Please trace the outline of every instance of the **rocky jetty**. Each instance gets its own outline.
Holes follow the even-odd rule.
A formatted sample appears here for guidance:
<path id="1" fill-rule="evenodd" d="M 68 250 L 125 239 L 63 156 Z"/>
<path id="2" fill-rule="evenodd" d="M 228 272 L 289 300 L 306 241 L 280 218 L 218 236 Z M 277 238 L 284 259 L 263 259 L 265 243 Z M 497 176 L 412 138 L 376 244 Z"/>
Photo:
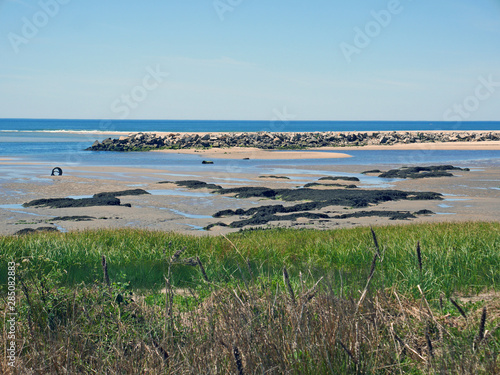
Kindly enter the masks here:
<path id="1" fill-rule="evenodd" d="M 375 145 L 384 145 L 439 142 L 467 142 L 500 141 L 500 132 L 496 131 L 472 132 L 394 132 L 328 132 L 284 133 L 260 132 L 238 133 L 209 133 L 205 134 L 185 133 L 174 133 L 159 135 L 152 133 L 140 133 L 123 136 L 118 139 L 107 138 L 101 142 L 95 141 L 93 145 L 85 150 L 94 151 L 142 151 L 158 149 L 222 148 L 235 147 L 253 147 L 261 149 L 295 149 L 325 147 L 337 147 Z"/>

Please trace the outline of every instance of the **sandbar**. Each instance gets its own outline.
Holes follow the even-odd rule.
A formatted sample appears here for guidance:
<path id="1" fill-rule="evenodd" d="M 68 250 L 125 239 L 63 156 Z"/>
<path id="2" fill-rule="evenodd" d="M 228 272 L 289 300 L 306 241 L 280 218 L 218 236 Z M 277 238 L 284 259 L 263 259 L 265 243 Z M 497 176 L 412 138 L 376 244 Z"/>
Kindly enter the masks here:
<path id="1" fill-rule="evenodd" d="M 245 158 L 263 160 L 275 160 L 298 159 L 314 159 L 337 158 L 348 158 L 352 156 L 344 153 L 334 152 L 322 152 L 321 149 L 312 149 L 307 151 L 301 150 L 288 150 L 284 151 L 278 150 L 264 150 L 256 148 L 238 147 L 232 147 L 230 148 L 193 149 L 183 149 L 177 150 L 167 149 L 152 151 L 153 152 L 189 154 L 198 155 L 210 158 L 226 159 Z M 331 148 L 331 150 L 339 150 L 337 149 Z M 325 151 L 328 149 L 324 148 Z"/>
<path id="2" fill-rule="evenodd" d="M 327 147 L 317 148 L 320 150 L 325 150 L 337 151 L 340 149 L 345 152 L 349 150 L 500 150 L 500 141 L 482 141 L 480 142 L 434 142 L 402 144 L 386 145 L 372 145 L 360 146 L 336 147 Z"/>

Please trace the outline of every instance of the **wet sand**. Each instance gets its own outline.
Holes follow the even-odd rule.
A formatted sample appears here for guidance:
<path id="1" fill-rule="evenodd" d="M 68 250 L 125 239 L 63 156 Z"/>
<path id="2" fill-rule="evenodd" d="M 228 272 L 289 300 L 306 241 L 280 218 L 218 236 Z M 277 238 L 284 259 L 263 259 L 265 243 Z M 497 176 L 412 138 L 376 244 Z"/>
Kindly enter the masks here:
<path id="1" fill-rule="evenodd" d="M 274 188 L 295 188 L 311 182 L 317 182 L 321 176 L 337 175 L 360 176 L 359 189 L 394 189 L 423 192 L 430 191 L 445 194 L 445 201 L 392 201 L 361 209 L 330 206 L 314 212 L 325 213 L 330 216 L 365 210 L 406 211 L 431 210 L 437 214 L 409 220 L 394 220 L 378 217 L 320 220 L 311 219 L 271 222 L 263 227 L 281 227 L 329 229 L 362 225 L 375 225 L 474 220 L 498 221 L 500 209 L 500 168 L 474 169 L 470 172 L 452 171 L 455 176 L 413 180 L 387 180 L 359 174 L 368 169 L 388 170 L 388 166 L 332 165 L 307 166 L 311 174 L 305 174 L 301 171 L 305 167 L 298 165 L 294 174 L 294 167 L 287 166 L 286 180 L 239 171 L 230 173 L 207 171 L 189 171 L 189 177 L 177 176 L 178 172 L 162 170 L 125 167 L 79 167 L 65 168 L 65 175 L 56 177 L 39 176 L 37 182 L 29 181 L 3 184 L 0 193 L 0 234 L 10 235 L 21 229 L 51 226 L 65 231 L 104 228 L 140 228 L 152 230 L 173 231 L 201 235 L 213 235 L 239 230 L 225 227 L 215 227 L 208 231 L 201 230 L 204 226 L 218 222 L 230 223 L 240 218 L 236 217 L 212 218 L 213 213 L 225 209 L 248 209 L 256 206 L 279 204 L 289 206 L 299 203 L 257 198 L 240 199 L 211 193 L 208 189 L 189 190 L 171 183 L 159 184 L 160 181 L 198 180 L 227 187 L 256 186 Z M 90 196 L 96 193 L 118 191 L 137 188 L 145 189 L 153 195 L 127 196 L 120 197 L 122 204 L 129 203 L 132 207 L 114 206 L 71 208 L 25 208 L 18 205 L 34 199 Z M 52 221 L 55 216 L 79 216 L 84 215 L 95 217 L 90 221 Z"/>
<path id="2" fill-rule="evenodd" d="M 347 158 L 352 157 L 348 154 L 337 152 L 322 152 L 323 148 L 311 149 L 310 151 L 292 151 L 270 150 L 264 150 L 256 148 L 251 148 L 233 147 L 231 148 L 192 149 L 170 150 L 163 150 L 153 151 L 151 152 L 167 153 L 190 154 L 203 156 L 208 158 L 225 159 L 241 159 L 245 158 L 263 160 L 276 160 L 299 159 L 314 159 L 337 158 Z M 338 151 L 338 149 L 330 149 L 324 148 L 326 151 Z"/>

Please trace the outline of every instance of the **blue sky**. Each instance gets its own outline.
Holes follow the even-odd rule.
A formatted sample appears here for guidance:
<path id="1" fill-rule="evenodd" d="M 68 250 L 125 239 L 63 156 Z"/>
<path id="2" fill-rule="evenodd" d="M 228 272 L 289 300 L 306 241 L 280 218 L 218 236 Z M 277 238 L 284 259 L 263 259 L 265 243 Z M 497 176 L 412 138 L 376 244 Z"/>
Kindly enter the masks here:
<path id="1" fill-rule="evenodd" d="M 374 0 L 370 1 L 330 0 L 150 0 L 146 1 L 50 0 L 0 0 L 0 118 L 219 119 L 269 120 L 279 111 L 296 120 L 455 120 L 500 121 L 500 0 Z"/>

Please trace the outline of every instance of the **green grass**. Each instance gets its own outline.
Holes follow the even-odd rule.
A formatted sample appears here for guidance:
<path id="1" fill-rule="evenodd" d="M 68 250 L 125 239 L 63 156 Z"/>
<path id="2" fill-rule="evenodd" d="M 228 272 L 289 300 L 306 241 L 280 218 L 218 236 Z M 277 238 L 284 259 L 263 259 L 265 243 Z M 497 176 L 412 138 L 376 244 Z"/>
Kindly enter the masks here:
<path id="1" fill-rule="evenodd" d="M 162 287 L 167 261 L 174 251 L 186 247 L 183 257 L 200 257 L 211 280 L 218 282 L 241 279 L 238 264 L 245 274 L 250 274 L 247 259 L 253 274 L 268 277 L 280 277 L 283 265 L 288 268 L 293 279 L 301 272 L 308 273 L 315 278 L 326 275 L 340 289 L 341 282 L 346 292 L 355 291 L 364 286 L 375 250 L 370 231 L 367 227 L 329 231 L 303 230 L 286 230 L 244 231 L 227 236 L 239 251 L 224 237 L 198 237 L 178 234 L 127 229 L 90 231 L 61 234 L 39 234 L 22 237 L 0 237 L 0 264 L 3 268 L 11 259 L 20 262 L 24 259 L 67 271 L 64 282 L 68 285 L 102 279 L 101 257 L 106 255 L 111 278 L 118 281 L 130 281 L 135 288 L 153 289 Z M 500 224 L 495 223 L 430 224 L 380 227 L 375 228 L 382 254 L 373 283 L 378 287 L 398 286 L 401 290 L 417 296 L 417 284 L 433 297 L 443 292 L 449 295 L 454 292 L 475 292 L 485 289 L 499 289 L 500 282 Z M 179 286 L 198 284 L 201 276 L 197 267 L 177 265 L 173 269 L 174 283 Z M 417 241 L 422 245 L 423 273 L 419 271 L 416 254 Z"/>
<path id="2" fill-rule="evenodd" d="M 456 295 L 498 290 L 500 286 L 500 223 L 443 223 L 373 228 L 381 249 L 365 299 L 361 300 L 376 251 L 370 228 L 358 228 L 327 231 L 278 229 L 240 232 L 224 237 L 199 237 L 170 233 L 125 229 L 59 233 L 38 233 L 26 236 L 0 237 L 0 267 L 5 270 L 8 262 L 16 261 L 17 335 L 23 344 L 18 363 L 18 373 L 162 373 L 166 374 L 225 373 L 258 373 L 283 374 L 358 373 L 405 374 L 461 373 L 487 374 L 500 372 L 500 305 L 498 299 L 465 304 Z M 0 282 L 0 309 L 6 309 L 6 272 L 2 272 Z M 182 262 L 169 263 L 173 253 L 185 247 L 180 260 L 190 259 L 194 266 Z M 487 306 L 487 317 L 481 341 L 478 336 L 482 308 Z M 467 316 L 465 320 L 447 297 L 440 300 L 441 295 L 454 296 Z M 111 285 L 103 283 L 102 256 L 106 257 Z M 422 251 L 422 272 L 419 267 L 416 251 L 418 241 Z M 195 259 L 201 260 L 209 281 L 205 281 Z M 9 373 L 7 362 L 1 359 L 0 372 Z M 290 288 L 284 277 L 283 267 L 290 273 Z M 171 288 L 161 292 L 169 275 Z M 0 320 L 0 329 L 5 332 L 8 323 Z M 242 361 L 238 366 L 235 347 Z M 5 353 L 6 347 L 2 340 L 0 350 Z"/>

